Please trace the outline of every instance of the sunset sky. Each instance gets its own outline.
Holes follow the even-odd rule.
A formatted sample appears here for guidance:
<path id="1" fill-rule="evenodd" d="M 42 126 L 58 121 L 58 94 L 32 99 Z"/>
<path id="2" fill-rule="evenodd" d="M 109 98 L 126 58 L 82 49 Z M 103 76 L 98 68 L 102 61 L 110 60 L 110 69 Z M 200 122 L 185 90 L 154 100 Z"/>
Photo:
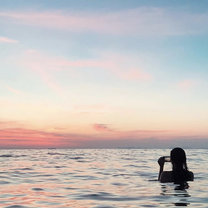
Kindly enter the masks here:
<path id="1" fill-rule="evenodd" d="M 16 0 L 10 1 L 0 0 L 0 137 L 0 148 L 31 147 L 142 147 L 184 146 L 192 147 L 208 145 L 208 9 L 208 2 L 203 0 L 199 1 L 193 0 L 168 1 L 152 0 L 57 0 Z"/>

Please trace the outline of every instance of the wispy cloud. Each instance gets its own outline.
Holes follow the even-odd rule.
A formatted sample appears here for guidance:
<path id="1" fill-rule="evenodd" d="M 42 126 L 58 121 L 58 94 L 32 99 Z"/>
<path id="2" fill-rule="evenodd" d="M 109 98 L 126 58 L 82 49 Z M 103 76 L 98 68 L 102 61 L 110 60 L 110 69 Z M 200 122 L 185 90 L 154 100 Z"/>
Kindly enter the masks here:
<path id="1" fill-rule="evenodd" d="M 12 93 L 18 95 L 19 96 L 20 95 L 24 95 L 24 93 L 20 90 L 10 86 L 6 84 L 4 84 L 5 88 Z"/>
<path id="2" fill-rule="evenodd" d="M 37 74 L 44 83 L 57 94 L 61 96 L 64 95 L 64 90 L 54 77 L 54 72 L 56 72 L 66 67 L 66 60 L 58 58 L 50 57 L 37 51 L 33 50 L 27 50 L 22 57 L 18 61 L 19 64 L 29 70 L 33 71 L 33 73 Z"/>
<path id="3" fill-rule="evenodd" d="M 91 59 L 70 60 L 64 57 L 53 56 L 43 53 L 39 51 L 31 50 L 27 50 L 24 54 L 20 59 L 19 63 L 25 67 L 31 70 L 40 76 L 44 83 L 59 94 L 64 94 L 63 89 L 58 83 L 55 79 L 53 75 L 54 73 L 58 73 L 62 71 L 68 71 L 72 77 L 76 77 L 82 75 L 82 71 L 77 69 L 95 68 L 99 70 L 97 73 L 102 72 L 107 73 L 114 77 L 118 79 L 132 81 L 152 81 L 152 75 L 141 67 L 137 56 L 137 59 L 133 57 L 129 56 L 125 56 L 121 54 L 109 54 L 107 53 L 98 55 L 97 58 Z"/>
<path id="4" fill-rule="evenodd" d="M 19 41 L 13 39 L 7 38 L 9 37 L 4 37 L 0 36 L 0 43 L 18 43 Z"/>
<path id="5" fill-rule="evenodd" d="M 84 114 L 93 113 L 91 112 L 96 113 L 106 113 L 113 110 L 118 109 L 118 107 L 113 107 L 112 105 L 108 105 L 99 103 L 94 103 L 96 104 L 86 105 L 88 104 L 77 105 L 77 104 L 73 106 L 73 110 L 74 112 L 78 112 L 83 114 L 84 112 Z"/>
<path id="6" fill-rule="evenodd" d="M 70 11 L 66 12 L 62 11 L 47 12 L 0 12 L 0 16 L 5 19 L 7 19 L 11 22 L 21 24 L 32 25 L 46 28 L 62 29 L 77 32 L 93 32 L 105 34 L 126 35 L 148 35 L 152 36 L 165 35 L 182 35 L 197 34 L 207 32 L 207 24 L 208 13 L 191 13 L 175 10 L 161 8 L 147 7 L 139 7 L 141 8 L 130 9 L 121 11 L 117 11 L 105 13 L 99 12 L 74 12 Z"/>

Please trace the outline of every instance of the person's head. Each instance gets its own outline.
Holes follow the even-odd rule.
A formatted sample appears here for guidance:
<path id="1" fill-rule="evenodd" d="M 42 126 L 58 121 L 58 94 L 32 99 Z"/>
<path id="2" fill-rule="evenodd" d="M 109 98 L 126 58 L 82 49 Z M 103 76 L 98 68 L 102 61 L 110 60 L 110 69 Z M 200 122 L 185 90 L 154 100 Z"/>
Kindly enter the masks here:
<path id="1" fill-rule="evenodd" d="M 181 148 L 177 147 L 177 148 L 172 149 L 170 154 L 171 162 L 172 162 L 173 174 L 174 182 L 178 183 L 176 182 L 186 181 L 188 177 L 187 172 L 188 170 L 186 160 L 186 156 L 185 151 Z"/>
<path id="2" fill-rule="evenodd" d="M 186 156 L 185 151 L 181 148 L 177 147 L 173 149 L 172 148 L 170 155 L 171 161 L 173 165 L 180 167 L 181 166 L 182 168 L 185 164 L 186 166 Z"/>

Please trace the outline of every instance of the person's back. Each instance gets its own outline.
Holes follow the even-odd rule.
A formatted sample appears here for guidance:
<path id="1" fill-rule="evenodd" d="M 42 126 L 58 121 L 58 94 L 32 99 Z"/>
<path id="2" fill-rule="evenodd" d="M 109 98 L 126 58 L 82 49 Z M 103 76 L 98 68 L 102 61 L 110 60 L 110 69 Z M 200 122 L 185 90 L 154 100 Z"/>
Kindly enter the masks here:
<path id="1" fill-rule="evenodd" d="M 173 171 L 163 171 L 160 176 L 159 181 L 162 183 L 172 182 L 179 183 L 185 181 L 192 181 L 194 180 L 194 176 L 193 172 L 189 171 L 187 171 L 186 176 L 182 179 L 184 180 L 176 181 L 175 180 L 173 175 Z"/>

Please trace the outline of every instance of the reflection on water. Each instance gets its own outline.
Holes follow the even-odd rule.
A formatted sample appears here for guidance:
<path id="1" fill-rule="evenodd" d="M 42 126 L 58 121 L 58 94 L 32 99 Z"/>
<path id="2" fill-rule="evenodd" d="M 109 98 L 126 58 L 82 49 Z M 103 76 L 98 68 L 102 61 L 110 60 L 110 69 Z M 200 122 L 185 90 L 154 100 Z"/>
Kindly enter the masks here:
<path id="1" fill-rule="evenodd" d="M 160 156 L 167 155 L 170 150 L 152 149 L 104 149 L 100 150 L 92 149 L 46 149 L 44 150 L 1 150 L 0 157 L 0 207 L 8 208 L 41 207 L 45 208 L 49 207 L 62 208 L 66 207 L 81 208 L 91 207 L 98 208 L 107 208 L 119 207 L 123 208 L 146 207 L 173 207 L 178 206 L 201 207 L 208 207 L 208 202 L 207 195 L 208 189 L 207 174 L 208 150 L 187 150 L 187 155 L 189 168 L 195 173 L 195 182 L 190 182 L 188 189 L 170 183 L 164 184 L 160 184 L 157 180 L 158 169 L 157 160 Z M 200 164 L 198 157 L 200 154 Z"/>
<path id="2" fill-rule="evenodd" d="M 190 187 L 185 184 L 177 185 L 168 183 L 166 184 L 162 184 L 161 187 L 161 195 L 168 196 L 169 198 L 175 206 L 186 206 L 190 205 L 189 201 L 188 201 L 187 197 L 191 197 L 192 196 L 188 193 L 187 188 Z"/>

